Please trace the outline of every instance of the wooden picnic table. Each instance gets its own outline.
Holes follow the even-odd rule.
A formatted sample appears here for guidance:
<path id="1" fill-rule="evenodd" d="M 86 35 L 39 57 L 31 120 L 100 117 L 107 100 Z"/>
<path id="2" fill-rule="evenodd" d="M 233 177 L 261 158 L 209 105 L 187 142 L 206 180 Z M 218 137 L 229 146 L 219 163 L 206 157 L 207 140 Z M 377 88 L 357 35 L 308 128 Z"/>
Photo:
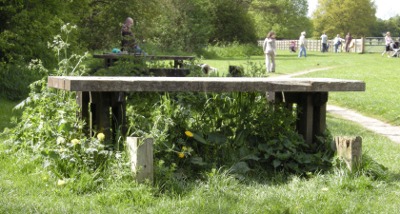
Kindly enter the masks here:
<path id="1" fill-rule="evenodd" d="M 115 135 L 115 130 L 111 133 L 111 128 L 118 124 L 123 127 L 126 123 L 125 108 L 125 96 L 124 92 L 214 92 L 218 93 L 229 92 L 267 92 L 278 100 L 285 102 L 289 108 L 297 103 L 297 130 L 304 138 L 306 142 L 311 144 L 315 139 L 315 137 L 323 134 L 326 128 L 326 107 L 328 99 L 328 92 L 351 91 L 365 91 L 365 85 L 364 81 L 321 78 L 274 78 L 220 77 L 109 77 L 79 76 L 48 76 L 48 87 L 69 91 L 77 91 L 77 101 L 81 108 L 81 116 L 90 123 L 90 132 L 93 133 L 95 127 L 97 131 L 105 132 L 106 136 L 111 136 Z M 114 120 L 110 120 L 110 108 L 112 113 Z M 114 121 L 117 123 L 113 124 L 109 121 Z"/>
<path id="2" fill-rule="evenodd" d="M 182 68 L 184 64 L 183 62 L 186 60 L 188 61 L 192 61 L 196 58 L 193 56 L 180 56 L 160 55 L 150 55 L 136 54 L 130 53 L 132 54 L 118 53 L 105 53 L 103 54 L 94 54 L 93 57 L 96 58 L 100 58 L 104 59 L 104 63 L 105 67 L 108 67 L 113 65 L 113 63 L 119 59 L 124 58 L 133 58 L 147 60 L 173 60 L 174 62 L 174 68 Z"/>

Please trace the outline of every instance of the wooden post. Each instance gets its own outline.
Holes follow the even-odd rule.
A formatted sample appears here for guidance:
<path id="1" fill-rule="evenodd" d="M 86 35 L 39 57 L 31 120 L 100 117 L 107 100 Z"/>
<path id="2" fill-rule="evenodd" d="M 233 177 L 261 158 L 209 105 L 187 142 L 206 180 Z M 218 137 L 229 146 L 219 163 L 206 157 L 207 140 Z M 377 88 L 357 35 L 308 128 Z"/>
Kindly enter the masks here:
<path id="1" fill-rule="evenodd" d="M 147 180 L 153 183 L 154 178 L 153 171 L 153 139 L 146 139 L 134 137 L 127 137 L 127 147 L 130 155 L 131 169 L 135 176 L 136 181 L 140 183 L 144 182 Z"/>
<path id="2" fill-rule="evenodd" d="M 345 161 L 346 165 L 351 172 L 353 169 L 357 169 L 361 164 L 362 160 L 362 137 L 358 136 L 354 138 L 346 137 L 335 137 L 335 142 L 338 156 Z"/>

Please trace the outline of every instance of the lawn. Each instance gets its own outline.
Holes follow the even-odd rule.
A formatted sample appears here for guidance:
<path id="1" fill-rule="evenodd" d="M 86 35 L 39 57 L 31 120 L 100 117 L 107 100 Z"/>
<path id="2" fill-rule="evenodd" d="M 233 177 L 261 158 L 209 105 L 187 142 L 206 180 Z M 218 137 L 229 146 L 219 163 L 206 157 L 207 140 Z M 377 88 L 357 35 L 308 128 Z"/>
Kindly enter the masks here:
<path id="1" fill-rule="evenodd" d="M 275 74 L 270 74 L 271 77 L 279 75 L 312 70 L 320 70 L 318 71 L 309 73 L 300 77 L 319 77 L 361 80 L 366 82 L 366 92 L 330 92 L 328 104 L 332 104 L 357 110 L 364 114 L 384 121 L 396 125 L 400 125 L 400 112 L 397 110 L 400 109 L 400 92 L 400 74 L 400 58 L 394 58 L 382 57 L 379 53 L 375 54 L 371 54 L 325 53 L 325 54 L 313 52 L 309 53 L 307 58 L 297 58 L 297 54 L 283 53 L 278 53 L 276 61 L 277 69 Z M 256 64 L 263 68 L 264 58 L 260 56 L 256 57 L 255 56 L 247 59 L 235 60 L 204 60 L 204 62 L 218 68 L 221 71 L 228 71 L 228 65 L 238 65 L 250 69 L 252 65 Z"/>
<path id="2" fill-rule="evenodd" d="M 222 169 L 204 173 L 203 180 L 182 182 L 181 191 L 164 191 L 162 187 L 140 184 L 126 180 L 118 182 L 109 179 L 99 191 L 82 194 L 73 193 L 67 186 L 58 186 L 55 180 L 49 178 L 40 170 L 42 166 L 30 157 L 21 158 L 18 152 L 14 156 L 4 145 L 0 143 L 0 213 L 397 213 L 400 208 L 399 198 L 400 194 L 400 170 L 398 166 L 400 162 L 400 146 L 383 137 L 366 130 L 359 125 L 328 115 L 327 126 L 334 136 L 363 136 L 363 147 L 364 169 L 356 173 L 349 173 L 344 167 L 335 166 L 328 172 L 305 172 L 303 176 L 298 175 L 284 176 L 279 172 L 269 175 L 262 175 L 237 179 Z M 350 93 L 346 92 L 331 93 L 329 103 L 355 109 L 359 111 L 396 124 L 398 120 L 386 119 L 399 114 L 397 100 L 397 89 L 396 65 L 399 59 L 382 57 L 378 54 L 323 54 L 310 52 L 307 58 L 297 58 L 296 54 L 278 53 L 276 75 L 287 74 L 319 68 L 332 68 L 325 71 L 319 71 L 304 75 L 311 77 L 327 77 L 364 80 L 367 84 L 367 91 Z M 243 59 L 209 60 L 203 61 L 222 71 L 227 71 L 229 65 L 241 65 L 245 67 L 250 64 L 262 66 L 265 59 L 261 56 Z M 2 115 L 11 115 L 11 108 L 14 104 L 3 100 L 0 104 Z M 0 130 L 7 126 L 8 116 L 1 118 Z"/>

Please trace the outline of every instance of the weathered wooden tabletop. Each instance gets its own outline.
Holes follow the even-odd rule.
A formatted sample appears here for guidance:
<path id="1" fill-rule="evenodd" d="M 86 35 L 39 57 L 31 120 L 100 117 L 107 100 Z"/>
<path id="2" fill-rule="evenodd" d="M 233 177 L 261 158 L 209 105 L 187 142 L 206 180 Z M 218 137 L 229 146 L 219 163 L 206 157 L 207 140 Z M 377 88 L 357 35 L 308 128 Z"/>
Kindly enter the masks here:
<path id="1" fill-rule="evenodd" d="M 272 92 L 322 92 L 345 91 L 365 91 L 365 82 L 356 80 L 335 79 L 325 78 L 257 78 L 241 77 L 126 77 L 113 77 L 77 76 L 48 76 L 48 87 L 71 91 L 88 91 L 107 92 L 118 91 L 125 92 L 150 91 L 159 92 L 163 91 L 168 92 L 190 91 L 197 92 L 232 92 L 237 91 L 248 92 L 252 91 L 265 92 L 269 91 Z"/>

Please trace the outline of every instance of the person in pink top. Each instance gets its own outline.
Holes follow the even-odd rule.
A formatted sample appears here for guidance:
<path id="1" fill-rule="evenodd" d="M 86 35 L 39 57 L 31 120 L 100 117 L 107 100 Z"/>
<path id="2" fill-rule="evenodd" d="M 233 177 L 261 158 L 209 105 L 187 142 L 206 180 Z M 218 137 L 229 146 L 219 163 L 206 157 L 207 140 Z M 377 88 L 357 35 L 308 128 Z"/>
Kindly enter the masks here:
<path id="1" fill-rule="evenodd" d="M 385 53 L 389 53 L 388 54 L 389 57 L 391 52 L 392 51 L 391 46 L 393 43 L 393 38 L 392 40 L 390 32 L 387 32 L 385 36 L 385 50 L 382 54 L 382 57 Z"/>

